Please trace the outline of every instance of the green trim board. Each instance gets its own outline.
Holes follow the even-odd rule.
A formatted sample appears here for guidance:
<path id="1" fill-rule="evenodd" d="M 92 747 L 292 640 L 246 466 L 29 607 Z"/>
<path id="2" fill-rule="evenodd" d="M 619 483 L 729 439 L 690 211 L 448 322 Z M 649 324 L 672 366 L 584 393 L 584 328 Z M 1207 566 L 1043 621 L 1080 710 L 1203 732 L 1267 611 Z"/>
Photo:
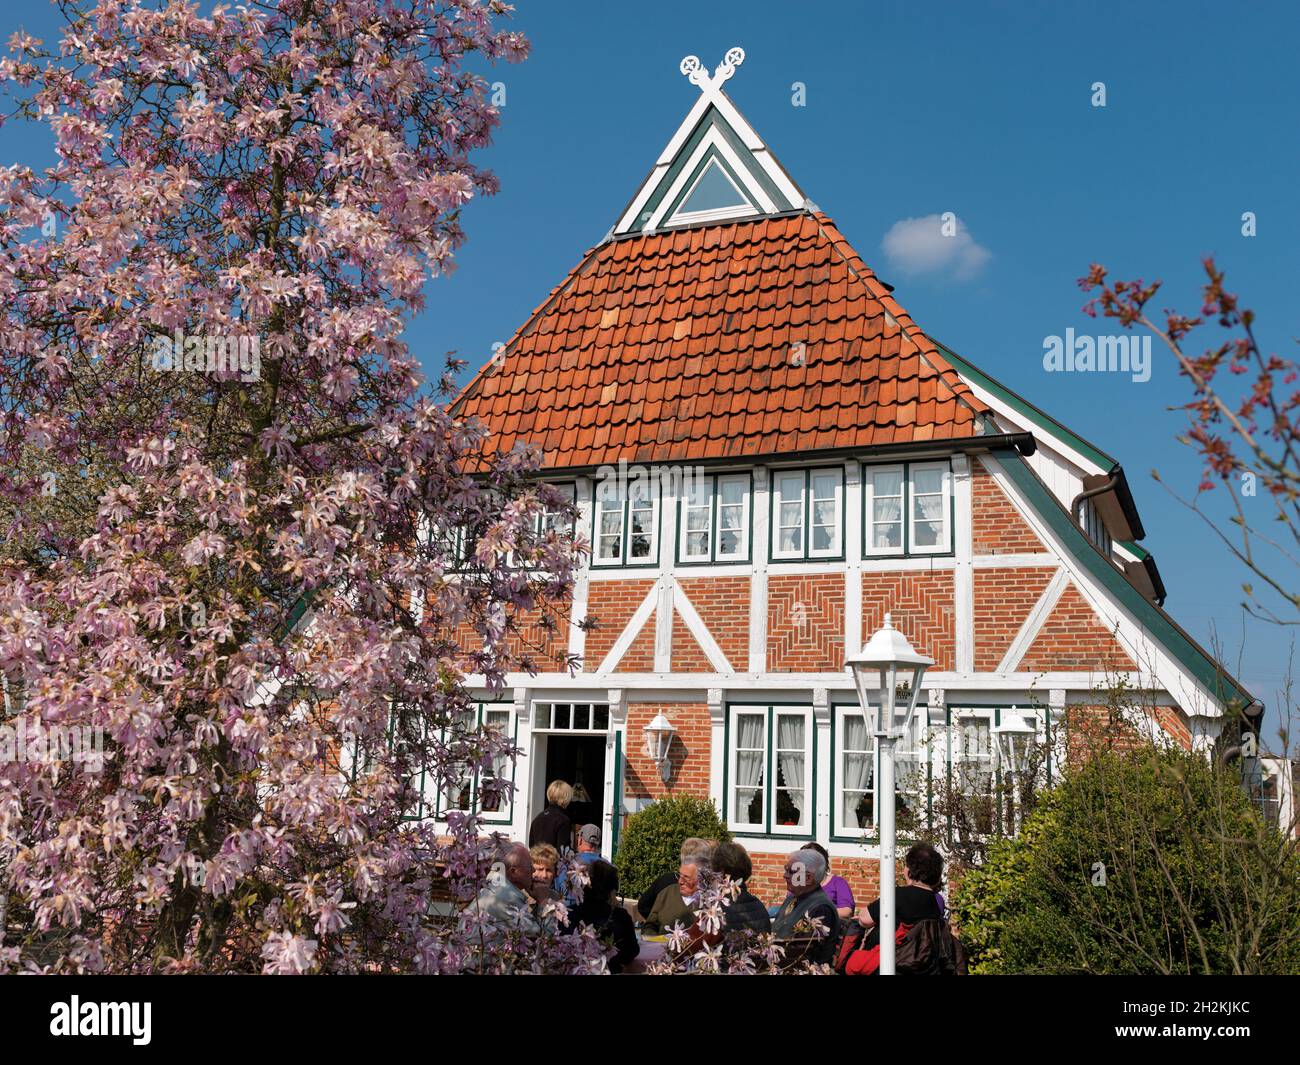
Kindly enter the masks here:
<path id="1" fill-rule="evenodd" d="M 1256 700 L 1163 610 L 1146 599 L 1111 562 L 1101 554 L 1023 458 L 1013 449 L 999 448 L 991 452 L 1028 504 L 1063 542 L 1072 559 L 1111 592 L 1116 598 L 1188 672 L 1225 706 L 1239 699 L 1245 705 Z"/>

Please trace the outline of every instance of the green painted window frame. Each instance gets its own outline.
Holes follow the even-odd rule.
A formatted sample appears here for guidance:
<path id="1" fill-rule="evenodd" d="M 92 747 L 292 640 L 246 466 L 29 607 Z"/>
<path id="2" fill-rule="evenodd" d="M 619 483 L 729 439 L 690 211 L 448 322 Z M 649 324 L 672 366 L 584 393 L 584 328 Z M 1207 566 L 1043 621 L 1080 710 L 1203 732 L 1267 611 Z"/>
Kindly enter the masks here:
<path id="1" fill-rule="evenodd" d="M 590 563 L 592 569 L 627 569 L 650 568 L 658 566 L 662 543 L 663 521 L 662 493 L 656 476 L 653 483 L 651 496 L 654 518 L 654 535 L 652 556 L 648 559 L 634 562 L 627 561 L 630 547 L 630 500 L 625 492 L 618 497 L 622 507 L 620 558 L 614 561 L 600 559 L 598 555 L 601 537 L 600 528 L 600 516 L 599 482 L 593 482 L 591 495 L 592 505 L 592 551 Z"/>
<path id="2" fill-rule="evenodd" d="M 839 818 L 839 758 L 843 751 L 840 742 L 840 720 L 846 714 L 863 714 L 863 708 L 859 702 L 840 701 L 830 704 L 830 840 L 834 842 L 862 843 L 874 845 L 879 843 L 879 822 L 874 822 L 869 830 L 846 834 Z M 923 757 L 926 773 L 926 821 L 928 826 L 933 826 L 933 758 L 926 752 Z M 928 752 L 932 742 L 929 734 L 928 707 L 919 703 L 913 720 L 921 722 L 919 739 L 925 741 L 913 750 Z M 872 795 L 878 797 L 878 784 L 880 773 L 880 749 L 872 733 L 873 771 Z M 921 838 L 903 835 L 898 838 L 911 843 Z M 873 819 L 878 811 L 877 800 L 873 800 Z"/>
<path id="3" fill-rule="evenodd" d="M 752 838 L 811 840 L 817 837 L 817 807 L 819 784 L 817 753 L 817 721 L 813 705 L 807 702 L 738 702 L 726 704 L 724 719 L 723 786 L 722 818 L 733 835 Z M 766 717 L 765 741 L 764 822 L 760 830 L 746 823 L 733 822 L 731 816 L 732 722 L 737 712 L 751 712 L 756 714 L 761 711 Z M 776 754 L 774 729 L 778 714 L 799 711 L 804 715 L 806 723 L 808 781 L 804 788 L 808 805 L 808 824 L 806 830 L 801 826 L 773 826 L 776 791 L 774 765 Z M 777 827 L 794 827 L 796 831 L 778 831 Z"/>
<path id="4" fill-rule="evenodd" d="M 688 557 L 685 553 L 686 537 L 685 523 L 687 508 L 687 499 L 685 491 L 676 501 L 676 565 L 681 566 L 704 566 L 749 565 L 752 561 L 754 510 L 754 483 L 752 471 L 736 471 L 704 475 L 710 482 L 710 509 L 709 558 Z M 744 529 L 745 542 L 743 555 L 732 557 L 717 557 L 717 545 L 719 533 L 720 499 L 717 483 L 721 480 L 746 478 L 747 484 L 744 505 L 745 512 Z"/>
<path id="5" fill-rule="evenodd" d="M 887 560 L 905 558 L 938 558 L 954 556 L 956 539 L 955 486 L 951 458 L 899 462 L 865 462 L 861 464 L 860 477 L 862 501 L 862 559 Z M 947 545 L 937 549 L 915 549 L 912 543 L 912 529 L 913 469 L 920 467 L 940 467 L 944 468 L 946 490 L 946 517 Z M 902 548 L 896 551 L 878 551 L 871 548 L 872 524 L 871 506 L 874 498 L 868 490 L 868 477 L 873 470 L 902 470 Z"/>
<path id="6" fill-rule="evenodd" d="M 1022 704 L 1018 702 L 977 703 L 963 702 L 945 704 L 945 732 L 946 781 L 951 788 L 953 777 L 953 713 L 972 712 L 991 712 L 993 716 L 992 727 L 1000 726 L 1003 713 L 1015 713 L 1032 716 L 1039 722 L 1044 739 L 1050 746 L 1052 730 L 1050 709 L 1036 704 Z M 1048 788 L 1052 783 L 1052 760 L 1049 756 L 1046 767 Z M 952 826 L 950 818 L 945 830 L 951 833 Z M 994 786 L 1000 790 L 1001 785 L 999 780 Z M 996 737 L 991 737 L 991 742 L 996 744 Z M 1001 832 L 1000 823 L 997 832 Z"/>
<path id="7" fill-rule="evenodd" d="M 471 795 L 469 811 L 444 804 L 445 797 L 440 787 L 435 792 L 432 804 L 426 797 L 426 770 L 422 769 L 420 774 L 419 807 L 423 811 L 431 808 L 431 812 L 415 816 L 405 816 L 403 820 L 446 820 L 446 815 L 453 812 L 473 813 L 481 824 L 503 825 L 512 823 L 517 795 L 515 790 L 518 758 L 510 760 L 510 788 L 504 813 L 483 814 L 478 808 L 478 793 L 481 771 L 474 771 L 471 780 Z M 512 702 L 498 700 L 476 702 L 476 727 L 482 728 L 488 709 L 504 709 L 509 715 L 511 744 L 518 745 L 519 717 Z"/>
<path id="8" fill-rule="evenodd" d="M 843 465 L 824 465 L 820 466 L 774 468 L 769 473 L 769 530 L 768 563 L 821 563 L 843 561 L 847 558 L 846 543 L 847 479 Z M 839 477 L 838 522 L 839 552 L 831 554 L 811 554 L 812 477 L 823 473 L 837 473 Z M 780 477 L 803 473 L 804 483 L 802 498 L 803 513 L 802 536 L 802 554 L 781 555 L 777 553 L 780 530 L 777 519 L 779 505 L 777 484 Z"/>

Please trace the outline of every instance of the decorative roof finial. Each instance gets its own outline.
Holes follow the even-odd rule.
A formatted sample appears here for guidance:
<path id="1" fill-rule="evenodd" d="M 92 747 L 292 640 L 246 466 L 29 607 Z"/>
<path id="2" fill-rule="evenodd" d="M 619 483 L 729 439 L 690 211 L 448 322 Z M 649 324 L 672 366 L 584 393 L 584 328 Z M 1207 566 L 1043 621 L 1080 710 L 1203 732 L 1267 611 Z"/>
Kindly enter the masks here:
<path id="1" fill-rule="evenodd" d="M 720 90 L 723 83 L 731 78 L 737 68 L 743 63 L 745 56 L 744 50 L 739 47 L 733 47 L 726 52 L 723 62 L 717 66 L 712 78 L 697 56 L 689 55 L 682 60 L 679 67 L 681 73 L 686 76 L 690 82 L 700 88 L 706 95 L 712 95 Z"/>

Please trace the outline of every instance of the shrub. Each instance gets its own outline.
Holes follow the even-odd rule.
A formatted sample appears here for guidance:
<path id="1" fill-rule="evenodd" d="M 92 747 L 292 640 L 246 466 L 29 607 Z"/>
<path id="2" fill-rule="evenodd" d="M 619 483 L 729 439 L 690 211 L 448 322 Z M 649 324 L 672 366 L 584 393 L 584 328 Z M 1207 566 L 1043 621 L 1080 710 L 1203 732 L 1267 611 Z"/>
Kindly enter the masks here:
<path id="1" fill-rule="evenodd" d="M 1145 748 L 1134 751 L 1103 751 L 1070 768 L 1059 786 L 1043 795 L 1016 839 L 995 843 L 983 865 L 967 872 L 954 894 L 954 909 L 974 974 L 1109 974 L 1282 973 L 1300 970 L 1300 866 L 1294 845 L 1260 818 L 1242 791 L 1235 768 L 1219 769 L 1199 756 L 1182 751 Z"/>
<path id="2" fill-rule="evenodd" d="M 681 845 L 686 838 L 694 836 L 723 842 L 732 838 L 711 799 L 683 795 L 663 798 L 655 801 L 629 818 L 615 858 L 620 875 L 620 892 L 633 897 L 648 888 L 657 877 L 678 867 Z"/>

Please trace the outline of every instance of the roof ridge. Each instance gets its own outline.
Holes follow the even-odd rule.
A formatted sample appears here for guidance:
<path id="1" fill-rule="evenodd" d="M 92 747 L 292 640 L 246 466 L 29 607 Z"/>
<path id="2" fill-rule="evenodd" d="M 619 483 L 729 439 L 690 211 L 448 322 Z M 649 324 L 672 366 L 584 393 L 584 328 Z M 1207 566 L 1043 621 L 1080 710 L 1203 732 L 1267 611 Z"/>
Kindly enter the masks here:
<path id="1" fill-rule="evenodd" d="M 820 211 L 810 212 L 810 216 L 851 273 L 898 323 L 904 336 L 916 346 L 921 357 L 950 391 L 956 401 L 966 406 L 977 419 L 989 413 L 987 407 L 975 396 L 957 370 L 940 354 L 932 341 L 884 286 L 855 250 L 854 255 L 862 265 L 865 276 L 839 246 L 840 242 L 849 243 L 827 213 Z M 904 326 L 904 322 L 929 345 L 929 352 Z M 947 375 L 951 375 L 962 387 L 961 391 L 954 387 Z"/>

